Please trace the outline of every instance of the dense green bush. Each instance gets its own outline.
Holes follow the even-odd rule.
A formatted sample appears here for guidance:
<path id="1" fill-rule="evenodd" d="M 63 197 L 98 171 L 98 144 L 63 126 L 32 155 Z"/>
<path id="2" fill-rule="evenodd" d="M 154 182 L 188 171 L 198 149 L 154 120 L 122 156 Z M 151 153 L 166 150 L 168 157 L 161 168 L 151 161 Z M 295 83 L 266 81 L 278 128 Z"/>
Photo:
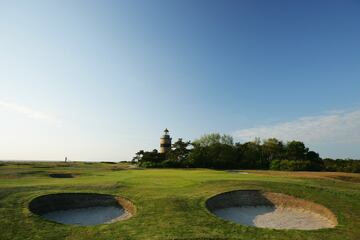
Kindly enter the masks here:
<path id="1" fill-rule="evenodd" d="M 348 159 L 349 160 L 338 159 L 334 160 L 329 158 L 327 158 L 323 160 L 324 168 L 325 171 L 330 171 L 347 172 L 360 173 L 360 160 L 356 160 Z"/>
<path id="2" fill-rule="evenodd" d="M 276 159 L 271 161 L 270 168 L 272 170 L 293 171 L 307 171 L 312 170 L 311 167 L 311 162 L 308 160 L 280 160 Z"/>

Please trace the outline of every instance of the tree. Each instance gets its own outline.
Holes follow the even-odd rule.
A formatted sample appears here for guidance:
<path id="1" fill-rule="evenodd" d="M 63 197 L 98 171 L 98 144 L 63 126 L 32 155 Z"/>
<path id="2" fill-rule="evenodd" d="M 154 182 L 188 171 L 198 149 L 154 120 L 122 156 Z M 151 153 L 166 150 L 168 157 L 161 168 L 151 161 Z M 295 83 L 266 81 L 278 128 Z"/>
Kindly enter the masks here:
<path id="1" fill-rule="evenodd" d="M 249 168 L 253 169 L 260 168 L 261 164 L 260 156 L 261 154 L 259 150 L 259 145 L 255 142 L 247 142 L 241 145 L 241 150 L 243 158 L 243 162 L 244 168 Z"/>
<path id="2" fill-rule="evenodd" d="M 162 162 L 165 160 L 165 154 L 159 153 L 155 148 L 154 150 L 150 152 L 144 151 L 140 151 L 137 153 L 143 153 L 138 155 L 141 157 L 138 160 L 140 166 L 147 167 L 160 167 Z"/>
<path id="3" fill-rule="evenodd" d="M 229 135 L 223 134 L 225 135 L 221 135 L 218 133 L 210 133 L 212 134 L 207 134 L 202 136 L 198 139 L 193 141 L 193 145 L 198 145 L 203 147 L 208 146 L 219 143 L 229 145 L 233 145 L 233 137 Z"/>
<path id="4" fill-rule="evenodd" d="M 309 170 L 315 171 L 319 171 L 323 169 L 324 169 L 324 163 L 320 157 L 319 154 L 313 151 L 308 151 L 306 154 L 306 161 L 307 159 L 310 163 L 310 168 Z"/>
<path id="5" fill-rule="evenodd" d="M 276 158 L 277 159 L 278 159 L 282 158 L 284 147 L 282 142 L 275 138 L 270 138 L 268 139 L 263 141 L 263 145 L 262 145 L 264 152 L 264 154 L 268 161 L 270 161 Z"/>
<path id="6" fill-rule="evenodd" d="M 234 145 L 234 141 L 232 136 L 225 134 L 223 134 L 220 139 L 220 143 L 227 145 L 233 146 Z"/>
<path id="7" fill-rule="evenodd" d="M 172 146 L 172 150 L 168 153 L 168 156 L 167 156 L 170 161 L 181 162 L 183 162 L 185 165 L 185 161 L 187 160 L 190 150 L 190 149 L 187 148 L 189 147 L 191 143 L 190 141 L 184 142 L 183 141 L 180 137 Z"/>
<path id="8" fill-rule="evenodd" d="M 316 161 L 320 159 L 319 154 L 313 151 L 310 151 L 306 153 L 306 159 L 312 161 Z"/>
<path id="9" fill-rule="evenodd" d="M 137 152 L 135 156 L 134 158 L 133 156 L 132 162 L 137 162 L 141 161 L 142 157 L 144 153 L 144 150 L 141 150 Z"/>
<path id="10" fill-rule="evenodd" d="M 209 168 L 212 166 L 212 160 L 213 159 L 209 158 L 209 154 L 208 147 L 203 147 L 199 145 L 194 145 L 194 147 L 191 151 L 188 157 L 188 162 L 190 167 Z"/>
<path id="11" fill-rule="evenodd" d="M 213 167 L 216 169 L 233 169 L 237 167 L 237 160 L 235 147 L 230 145 L 224 144 L 220 144 L 222 145 L 218 145 L 219 150 L 218 155 L 214 160 L 213 163 Z"/>
<path id="12" fill-rule="evenodd" d="M 308 151 L 308 148 L 306 148 L 303 142 L 297 141 L 291 141 L 287 143 L 286 148 L 286 155 L 287 159 L 292 160 L 304 160 Z"/>

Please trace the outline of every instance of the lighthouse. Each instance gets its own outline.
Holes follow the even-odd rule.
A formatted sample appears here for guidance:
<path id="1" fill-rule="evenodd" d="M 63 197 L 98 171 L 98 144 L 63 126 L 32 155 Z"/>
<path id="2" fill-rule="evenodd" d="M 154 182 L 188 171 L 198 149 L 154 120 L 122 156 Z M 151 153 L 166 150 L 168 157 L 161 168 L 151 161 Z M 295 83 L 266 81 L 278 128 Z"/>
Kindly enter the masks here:
<path id="1" fill-rule="evenodd" d="M 172 138 L 170 138 L 169 131 L 167 128 L 164 131 L 164 135 L 161 136 L 160 141 L 160 148 L 159 152 L 161 153 L 165 153 L 169 151 L 171 148 L 171 142 Z"/>

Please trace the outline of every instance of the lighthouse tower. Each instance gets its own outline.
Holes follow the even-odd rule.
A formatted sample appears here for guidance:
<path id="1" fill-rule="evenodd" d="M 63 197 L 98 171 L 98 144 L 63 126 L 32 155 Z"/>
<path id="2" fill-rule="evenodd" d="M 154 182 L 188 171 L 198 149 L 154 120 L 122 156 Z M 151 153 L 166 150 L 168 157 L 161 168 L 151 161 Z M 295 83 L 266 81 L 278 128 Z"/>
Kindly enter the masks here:
<path id="1" fill-rule="evenodd" d="M 165 153 L 168 152 L 171 148 L 171 142 L 172 138 L 170 138 L 169 132 L 167 128 L 164 131 L 164 136 L 163 134 L 161 138 L 160 139 L 160 148 L 159 152 L 161 153 Z"/>

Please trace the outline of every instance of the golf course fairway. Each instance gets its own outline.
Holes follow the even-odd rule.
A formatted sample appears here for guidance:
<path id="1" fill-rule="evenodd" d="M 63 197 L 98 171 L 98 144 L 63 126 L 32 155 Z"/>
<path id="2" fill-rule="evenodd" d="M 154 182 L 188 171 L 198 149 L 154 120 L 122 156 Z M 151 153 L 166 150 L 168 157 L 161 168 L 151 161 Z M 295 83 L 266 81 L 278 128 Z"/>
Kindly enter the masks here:
<path id="1" fill-rule="evenodd" d="M 0 240 L 47 239 L 87 240 L 94 239 L 151 239 L 268 239 L 309 240 L 313 239 L 324 240 L 351 240 L 360 239 L 360 174 L 317 172 L 291 172 L 242 170 L 242 172 L 201 169 L 140 169 L 124 163 L 115 164 L 107 163 L 89 163 L 3 162 L 0 166 Z M 331 211 L 337 218 L 337 227 L 314 230 L 280 230 L 242 225 L 219 218 L 210 212 L 205 205 L 207 199 L 221 193 L 236 190 L 257 190 L 288 195 L 322 205 Z M 77 193 L 106 194 L 126 198 L 134 204 L 134 215 L 123 221 L 90 226 L 68 225 L 50 221 L 30 211 L 28 206 L 32 200 L 40 196 L 59 193 Z M 51 177 L 57 174 L 70 177 Z"/>

